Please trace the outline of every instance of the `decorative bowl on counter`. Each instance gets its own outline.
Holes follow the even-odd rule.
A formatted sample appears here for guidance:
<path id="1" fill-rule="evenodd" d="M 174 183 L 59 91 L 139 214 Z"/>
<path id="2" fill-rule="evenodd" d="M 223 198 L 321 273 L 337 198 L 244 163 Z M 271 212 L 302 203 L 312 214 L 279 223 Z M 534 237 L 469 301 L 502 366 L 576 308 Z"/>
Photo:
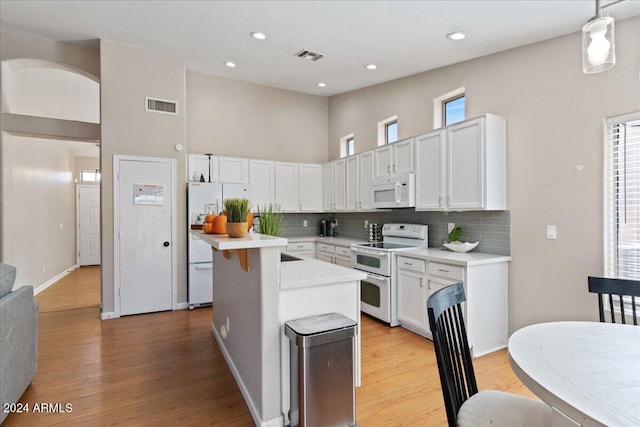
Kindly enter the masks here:
<path id="1" fill-rule="evenodd" d="M 467 242 L 453 241 L 455 242 L 444 243 L 443 246 L 452 251 L 462 253 L 468 252 L 474 249 L 480 242 Z"/>

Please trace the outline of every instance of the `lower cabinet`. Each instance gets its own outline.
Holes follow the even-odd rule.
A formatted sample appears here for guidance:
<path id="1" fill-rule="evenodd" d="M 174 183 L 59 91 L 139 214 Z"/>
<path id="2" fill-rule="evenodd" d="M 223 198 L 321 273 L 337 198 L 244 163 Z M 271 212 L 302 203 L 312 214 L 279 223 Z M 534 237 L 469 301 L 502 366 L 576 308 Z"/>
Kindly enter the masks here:
<path id="1" fill-rule="evenodd" d="M 426 300 L 429 295 L 427 287 L 426 264 L 425 260 L 403 256 L 397 256 L 397 263 L 398 308 L 398 318 L 402 325 L 404 327 L 425 336 L 430 336 L 426 311 Z"/>
<path id="2" fill-rule="evenodd" d="M 311 241 L 306 242 L 295 242 L 287 244 L 287 252 L 293 255 L 299 255 L 309 257 L 314 259 L 316 255 L 315 250 L 315 242 Z"/>
<path id="3" fill-rule="evenodd" d="M 463 305 L 463 313 L 469 343 L 473 357 L 478 357 L 506 347 L 508 339 L 508 261 L 460 265 L 403 255 L 397 257 L 398 317 L 403 327 L 431 339 L 426 303 L 429 296 L 438 290 L 457 282 L 463 282 L 465 291 L 466 301 Z"/>
<path id="4" fill-rule="evenodd" d="M 351 260 L 351 252 L 350 247 L 341 246 L 337 245 L 319 242 L 317 245 L 317 253 L 316 258 L 323 261 L 339 265 L 345 267 L 350 268 L 352 267 Z"/>

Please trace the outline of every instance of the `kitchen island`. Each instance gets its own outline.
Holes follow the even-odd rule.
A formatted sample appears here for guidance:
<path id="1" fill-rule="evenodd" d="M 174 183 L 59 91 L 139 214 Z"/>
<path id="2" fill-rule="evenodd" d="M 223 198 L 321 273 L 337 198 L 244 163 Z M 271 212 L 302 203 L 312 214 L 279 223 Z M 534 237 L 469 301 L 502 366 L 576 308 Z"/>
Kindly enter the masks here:
<path id="1" fill-rule="evenodd" d="M 359 343 L 360 313 L 359 280 L 366 278 L 364 273 L 304 257 L 297 257 L 293 260 L 281 262 L 281 254 L 287 246 L 287 239 L 252 233 L 243 238 L 234 239 L 224 235 L 209 235 L 193 230 L 194 235 L 211 245 L 213 252 L 213 313 L 212 328 L 214 336 L 238 384 L 256 424 L 263 426 L 282 426 L 288 422 L 289 400 L 289 341 L 284 334 L 284 323 L 289 320 L 321 314 L 336 312 L 348 317 L 357 323 L 354 365 L 356 380 L 359 384 Z"/>

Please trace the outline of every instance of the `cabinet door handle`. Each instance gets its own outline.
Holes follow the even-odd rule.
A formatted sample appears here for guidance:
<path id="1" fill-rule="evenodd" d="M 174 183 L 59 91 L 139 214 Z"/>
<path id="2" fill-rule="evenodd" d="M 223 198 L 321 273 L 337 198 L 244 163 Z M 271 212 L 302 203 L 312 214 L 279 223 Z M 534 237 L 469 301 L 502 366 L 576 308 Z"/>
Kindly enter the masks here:
<path id="1" fill-rule="evenodd" d="M 395 173 L 397 171 L 396 164 L 394 164 L 393 167 L 393 172 Z"/>
<path id="2" fill-rule="evenodd" d="M 297 248 L 300 249 L 304 248 L 304 245 L 298 245 Z"/>
<path id="3" fill-rule="evenodd" d="M 302 204 L 299 204 L 299 210 L 302 210 Z"/>
<path id="4" fill-rule="evenodd" d="M 451 205 L 451 197 L 449 196 L 447 196 L 447 204 L 450 205 Z"/>
<path id="5" fill-rule="evenodd" d="M 445 273 L 449 273 L 451 271 L 443 269 L 440 269 L 437 271 Z"/>
<path id="6" fill-rule="evenodd" d="M 423 287 L 423 279 L 421 276 L 419 279 L 419 285 L 422 289 Z"/>
<path id="7" fill-rule="evenodd" d="M 441 195 L 438 199 L 438 206 L 440 206 L 441 208 L 442 204 L 442 198 Z"/>
<path id="8" fill-rule="evenodd" d="M 413 266 L 413 263 L 405 262 L 404 261 L 404 265 L 411 266 Z"/>

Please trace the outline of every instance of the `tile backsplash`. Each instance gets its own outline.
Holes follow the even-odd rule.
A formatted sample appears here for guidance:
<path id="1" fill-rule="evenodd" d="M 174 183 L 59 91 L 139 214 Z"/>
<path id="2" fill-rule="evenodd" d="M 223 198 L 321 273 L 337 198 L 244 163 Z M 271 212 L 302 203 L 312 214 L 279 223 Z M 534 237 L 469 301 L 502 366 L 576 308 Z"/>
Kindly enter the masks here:
<path id="1" fill-rule="evenodd" d="M 461 241 L 480 242 L 478 246 L 474 251 L 501 255 L 510 255 L 510 211 L 440 212 L 418 212 L 411 208 L 406 209 L 395 209 L 384 212 L 342 213 L 328 214 L 284 214 L 281 231 L 284 237 L 319 236 L 319 224 L 321 219 L 338 219 L 338 225 L 336 229 L 339 236 L 368 239 L 368 229 L 364 227 L 364 221 L 381 224 L 389 223 L 408 223 L 427 224 L 429 228 L 429 247 L 441 247 L 448 235 L 447 224 L 451 222 L 462 228 Z M 303 227 L 303 220 L 307 220 L 307 227 Z"/>

